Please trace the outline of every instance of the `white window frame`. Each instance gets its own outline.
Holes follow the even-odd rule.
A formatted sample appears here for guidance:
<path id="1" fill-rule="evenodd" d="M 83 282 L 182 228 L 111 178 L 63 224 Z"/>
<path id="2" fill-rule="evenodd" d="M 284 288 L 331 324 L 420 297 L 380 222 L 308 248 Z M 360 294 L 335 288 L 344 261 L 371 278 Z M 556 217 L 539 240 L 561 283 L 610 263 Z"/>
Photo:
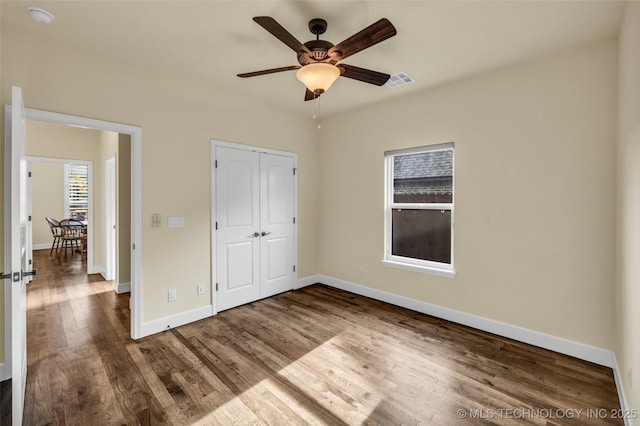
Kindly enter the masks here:
<path id="1" fill-rule="evenodd" d="M 91 173 L 90 166 L 86 162 L 80 161 L 69 163 L 64 163 L 64 214 L 65 218 L 71 218 L 72 213 L 70 210 L 71 206 L 70 199 L 69 174 L 71 166 L 82 166 L 87 168 L 87 182 L 88 186 L 91 185 Z M 87 211 L 87 220 L 89 219 L 90 211 L 90 204 L 89 200 L 90 188 L 88 188 L 87 201 L 86 207 Z"/>
<path id="2" fill-rule="evenodd" d="M 385 225 L 384 256 L 382 263 L 386 266 L 436 275 L 452 278 L 456 276 L 454 268 L 454 228 L 455 182 L 455 157 L 454 142 L 390 151 L 385 151 Z M 453 164 L 453 197 L 451 203 L 393 203 L 394 179 L 394 156 L 412 154 L 451 149 L 454 153 Z M 392 255 L 392 209 L 446 210 L 450 210 L 451 214 L 451 264 L 445 263 Z"/>

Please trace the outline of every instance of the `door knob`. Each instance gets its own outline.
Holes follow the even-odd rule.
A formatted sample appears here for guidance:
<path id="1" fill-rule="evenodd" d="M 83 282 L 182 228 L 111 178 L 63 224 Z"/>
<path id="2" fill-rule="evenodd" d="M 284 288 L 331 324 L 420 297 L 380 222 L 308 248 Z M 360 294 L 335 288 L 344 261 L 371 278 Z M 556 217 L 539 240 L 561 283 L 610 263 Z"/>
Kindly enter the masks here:
<path id="1" fill-rule="evenodd" d="M 248 238 L 252 238 L 259 237 L 260 235 L 260 233 L 256 232 L 254 232 L 254 233 L 248 236 Z"/>
<path id="2" fill-rule="evenodd" d="M 261 236 L 263 236 L 263 237 L 268 235 L 272 233 L 270 232 L 263 232 L 262 231 Z"/>

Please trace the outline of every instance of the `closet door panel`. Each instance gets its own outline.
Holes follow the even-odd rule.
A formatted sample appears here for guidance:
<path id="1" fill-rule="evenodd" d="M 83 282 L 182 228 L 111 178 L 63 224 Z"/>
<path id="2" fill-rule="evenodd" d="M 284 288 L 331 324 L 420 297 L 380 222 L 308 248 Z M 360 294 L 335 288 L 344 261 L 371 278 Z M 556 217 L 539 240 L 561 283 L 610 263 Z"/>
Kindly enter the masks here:
<path id="1" fill-rule="evenodd" d="M 261 297 L 266 297 L 293 289 L 295 280 L 294 263 L 294 193 L 295 189 L 294 174 L 294 159 L 290 157 L 263 153 L 260 156 L 260 192 L 261 266 L 260 270 L 261 280 Z"/>
<path id="2" fill-rule="evenodd" d="M 216 147 L 216 200 L 217 221 L 216 240 L 216 277 L 218 288 L 215 296 L 216 310 L 220 311 L 256 300 L 260 297 L 260 241 L 259 232 L 260 173 L 259 154 L 254 152 L 223 147 Z"/>

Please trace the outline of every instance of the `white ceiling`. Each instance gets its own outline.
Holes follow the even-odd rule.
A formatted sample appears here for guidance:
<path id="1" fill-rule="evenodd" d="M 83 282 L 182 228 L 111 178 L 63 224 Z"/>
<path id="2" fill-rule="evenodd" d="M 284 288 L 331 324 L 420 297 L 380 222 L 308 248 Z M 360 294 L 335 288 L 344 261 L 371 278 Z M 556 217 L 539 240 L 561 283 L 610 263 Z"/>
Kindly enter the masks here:
<path id="1" fill-rule="evenodd" d="M 336 44 L 382 17 L 388 18 L 397 29 L 397 36 L 348 58 L 345 63 L 392 74 L 403 71 L 415 78 L 415 83 L 398 88 L 378 87 L 344 78 L 339 79 L 322 98 L 322 113 L 326 116 L 411 93 L 508 64 L 547 54 L 617 34 L 625 7 L 624 2 L 610 0 L 598 1 L 352 1 L 238 1 L 94 1 L 18 1 L 2 0 L 2 25 L 24 28 L 62 42 L 98 52 L 108 57 L 156 72 L 197 81 L 213 92 L 217 86 L 229 88 L 240 96 L 247 95 L 264 99 L 297 113 L 312 113 L 312 104 L 303 102 L 304 88 L 292 71 L 245 79 L 236 78 L 237 73 L 297 64 L 295 53 L 251 20 L 253 16 L 266 15 L 272 17 L 302 42 L 315 38 L 306 27 L 309 19 L 320 16 L 328 21 L 328 30 L 322 37 Z M 31 20 L 26 11 L 27 6 L 41 6 L 56 16 L 54 23 L 47 25 Z"/>

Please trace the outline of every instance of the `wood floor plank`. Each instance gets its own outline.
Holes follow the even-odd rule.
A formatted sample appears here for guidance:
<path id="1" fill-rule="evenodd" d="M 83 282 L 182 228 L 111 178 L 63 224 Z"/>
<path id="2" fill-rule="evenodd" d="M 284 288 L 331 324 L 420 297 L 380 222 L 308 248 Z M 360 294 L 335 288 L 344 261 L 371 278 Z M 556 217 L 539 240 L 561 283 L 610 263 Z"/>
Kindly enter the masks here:
<path id="1" fill-rule="evenodd" d="M 40 273 L 28 288 L 28 369 L 25 414 L 25 425 L 107 424 L 174 425 L 250 424 L 375 425 L 487 425 L 620 425 L 623 421 L 605 416 L 556 419 L 548 414 L 583 409 L 606 413 L 620 407 L 611 369 L 593 364 L 331 288 L 315 285 L 225 311 L 213 317 L 135 341 L 130 339 L 129 295 L 114 293 L 112 283 L 86 273 L 86 263 L 77 255 L 50 256 L 47 250 L 35 252 L 34 262 Z M 6 396 L 7 382 L 0 383 L 0 407 L 9 407 Z M 3 413 L 0 426 L 10 422 Z"/>

